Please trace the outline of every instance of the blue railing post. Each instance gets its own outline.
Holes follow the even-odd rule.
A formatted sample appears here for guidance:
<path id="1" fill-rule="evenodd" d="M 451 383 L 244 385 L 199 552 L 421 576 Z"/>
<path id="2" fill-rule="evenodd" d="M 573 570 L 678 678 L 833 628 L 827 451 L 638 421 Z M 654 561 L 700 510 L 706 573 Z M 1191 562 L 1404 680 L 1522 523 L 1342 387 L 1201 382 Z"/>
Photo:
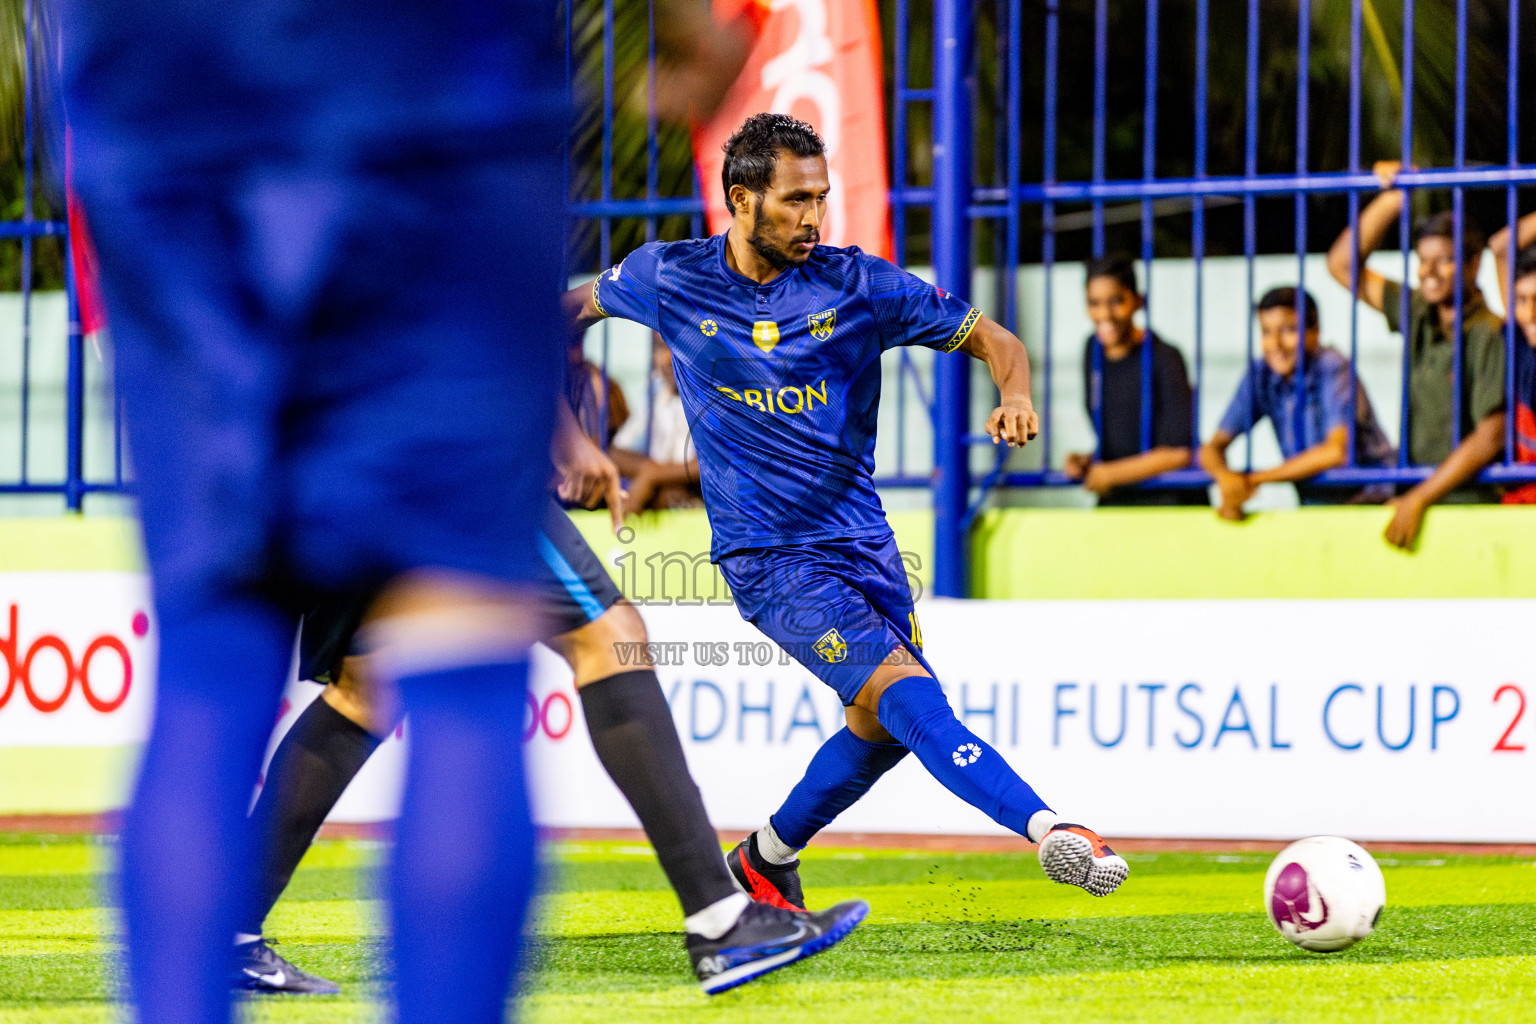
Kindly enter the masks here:
<path id="1" fill-rule="evenodd" d="M 932 224 L 932 247 L 936 285 L 962 298 L 969 298 L 971 269 L 969 206 L 972 186 L 970 69 L 971 65 L 972 17 L 970 0 L 936 0 L 934 18 L 934 198 Z M 966 595 L 968 554 L 963 528 L 969 489 L 969 452 L 966 439 L 969 413 L 969 359 L 950 357 L 935 360 L 936 407 L 933 505 L 935 518 L 934 583 L 938 596 L 961 597 Z"/>
<path id="2" fill-rule="evenodd" d="M 66 255 L 64 263 L 67 319 L 66 474 L 64 493 L 67 509 L 72 512 L 82 512 L 84 489 L 83 457 L 84 441 L 84 356 L 77 288 L 69 236 L 63 238 Z"/>

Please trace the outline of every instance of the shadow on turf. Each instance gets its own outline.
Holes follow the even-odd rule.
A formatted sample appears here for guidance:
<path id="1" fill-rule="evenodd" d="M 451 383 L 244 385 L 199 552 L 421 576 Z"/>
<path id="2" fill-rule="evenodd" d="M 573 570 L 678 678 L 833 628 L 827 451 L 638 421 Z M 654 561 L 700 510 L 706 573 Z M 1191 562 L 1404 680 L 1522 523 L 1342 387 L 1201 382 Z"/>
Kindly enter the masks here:
<path id="1" fill-rule="evenodd" d="M 1343 962 L 1383 963 L 1528 954 L 1536 941 L 1536 922 L 1527 904 L 1392 908 L 1376 936 L 1338 954 L 1314 954 L 1299 950 L 1280 937 L 1261 914 L 1172 915 L 1070 920 L 1009 920 L 890 924 L 866 923 L 838 947 L 795 968 L 796 976 L 826 980 L 1024 976 L 1091 971 L 1118 971 L 1195 963 L 1233 966 Z M 529 975 L 535 990 L 560 991 L 666 987 L 690 976 L 679 933 L 656 932 L 539 938 L 530 949 Z"/>

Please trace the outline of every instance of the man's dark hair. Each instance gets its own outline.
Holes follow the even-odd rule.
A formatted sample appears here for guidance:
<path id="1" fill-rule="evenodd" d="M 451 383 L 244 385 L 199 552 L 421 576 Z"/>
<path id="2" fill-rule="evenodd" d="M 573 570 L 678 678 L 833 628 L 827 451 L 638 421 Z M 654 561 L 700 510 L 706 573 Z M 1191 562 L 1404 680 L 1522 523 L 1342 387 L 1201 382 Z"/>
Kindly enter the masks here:
<path id="1" fill-rule="evenodd" d="M 1421 221 L 1415 233 L 1415 244 L 1426 238 L 1443 238 L 1455 243 L 1457 239 L 1455 217 L 1453 211 L 1441 211 Z M 1461 243 L 1463 264 L 1468 263 L 1479 255 L 1486 246 L 1486 235 L 1470 217 L 1462 216 Z"/>
<path id="2" fill-rule="evenodd" d="M 1256 306 L 1256 310 L 1261 313 L 1271 309 L 1283 308 L 1297 311 L 1298 289 L 1290 286 L 1271 288 L 1261 297 Z M 1310 292 L 1301 292 L 1305 299 L 1305 325 L 1307 329 L 1317 329 L 1319 325 L 1318 305 Z"/>
<path id="3" fill-rule="evenodd" d="M 812 126 L 787 114 L 760 113 L 749 116 L 723 146 L 722 184 L 728 209 L 734 214 L 736 210 L 730 198 L 731 187 L 739 184 L 761 197 L 771 182 L 779 152 L 786 151 L 798 157 L 825 156 L 825 143 Z"/>
<path id="4" fill-rule="evenodd" d="M 1121 256 L 1112 256 L 1090 260 L 1085 263 L 1086 276 L 1085 285 L 1097 278 L 1111 278 L 1133 294 L 1140 295 L 1134 264 L 1131 259 Z"/>
<path id="5" fill-rule="evenodd" d="M 1531 244 L 1518 252 L 1514 267 L 1514 278 L 1518 280 L 1528 275 L 1536 274 L 1536 244 Z"/>

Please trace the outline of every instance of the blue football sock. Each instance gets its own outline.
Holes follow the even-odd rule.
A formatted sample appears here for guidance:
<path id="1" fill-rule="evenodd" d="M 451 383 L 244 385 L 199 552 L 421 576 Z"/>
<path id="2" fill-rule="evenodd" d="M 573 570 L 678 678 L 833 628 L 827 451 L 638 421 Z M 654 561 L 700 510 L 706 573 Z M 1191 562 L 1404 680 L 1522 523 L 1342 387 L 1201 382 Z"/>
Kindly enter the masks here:
<path id="1" fill-rule="evenodd" d="M 896 765 L 907 754 L 907 748 L 897 743 L 874 743 L 858 737 L 845 727 L 824 743 L 815 754 L 803 777 L 770 820 L 775 832 L 784 843 L 797 849 L 808 845 L 814 835 L 865 794 L 882 775 Z"/>
<path id="2" fill-rule="evenodd" d="M 144 755 L 135 796 L 125 818 L 121 846 L 121 886 L 128 936 L 128 963 L 140 1020 L 168 1024 L 226 1024 L 230 1019 L 230 978 L 232 941 L 250 867 L 247 812 L 288 669 L 296 623 L 263 602 L 231 596 L 186 613 L 162 614 L 154 727 Z"/>
<path id="3" fill-rule="evenodd" d="M 878 719 L 883 727 L 915 753 L 926 769 L 951 792 L 1018 834 L 1027 835 L 1027 825 L 1032 814 L 1049 808 L 996 751 L 959 722 L 935 679 L 927 676 L 914 676 L 900 679 L 886 689 L 878 704 Z"/>
<path id="4" fill-rule="evenodd" d="M 406 675 L 397 681 L 408 720 L 410 749 L 408 774 L 391 876 L 399 1024 L 501 1024 L 519 952 L 524 918 L 536 879 L 535 838 L 525 784 L 522 735 L 528 677 L 527 661 L 505 661 Z"/>

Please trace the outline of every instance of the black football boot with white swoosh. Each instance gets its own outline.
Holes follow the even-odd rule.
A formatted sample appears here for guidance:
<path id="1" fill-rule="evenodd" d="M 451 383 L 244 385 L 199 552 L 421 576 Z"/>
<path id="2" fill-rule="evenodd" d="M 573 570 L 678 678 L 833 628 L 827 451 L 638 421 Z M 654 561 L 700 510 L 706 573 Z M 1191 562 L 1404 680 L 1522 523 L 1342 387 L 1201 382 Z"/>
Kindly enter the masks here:
<path id="1" fill-rule="evenodd" d="M 745 909 L 733 927 L 716 940 L 696 934 L 687 935 L 687 947 L 702 989 L 707 995 L 715 995 L 825 950 L 845 938 L 868 914 L 868 904 L 860 899 L 838 904 L 825 911 L 805 913 L 754 902 Z"/>
<path id="2" fill-rule="evenodd" d="M 231 983 L 233 989 L 269 993 L 328 995 L 338 994 L 341 990 L 335 982 L 299 969 L 271 948 L 264 939 L 236 945 L 234 953 L 235 960 Z"/>

